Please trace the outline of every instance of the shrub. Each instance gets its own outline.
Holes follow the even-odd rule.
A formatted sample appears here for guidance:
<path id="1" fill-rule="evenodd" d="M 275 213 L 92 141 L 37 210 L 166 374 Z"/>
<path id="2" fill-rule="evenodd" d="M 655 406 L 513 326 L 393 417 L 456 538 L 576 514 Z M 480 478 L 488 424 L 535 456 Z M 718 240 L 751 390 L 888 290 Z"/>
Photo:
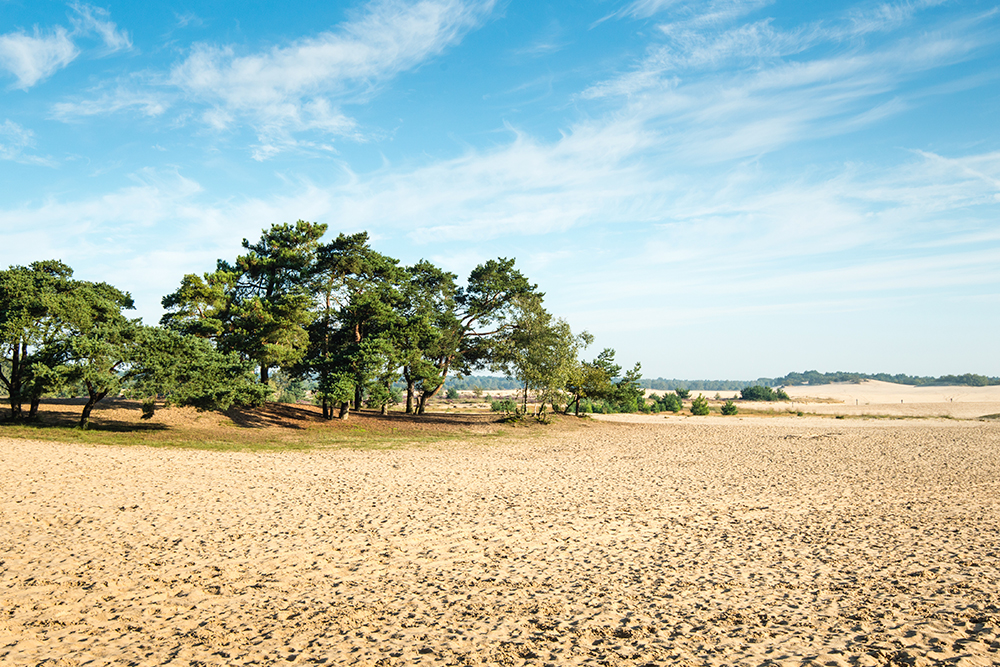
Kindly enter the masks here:
<path id="1" fill-rule="evenodd" d="M 692 415 L 704 416 L 709 414 L 710 412 L 708 401 L 709 400 L 699 393 L 699 396 L 692 401 L 691 411 Z"/>
<path id="2" fill-rule="evenodd" d="M 738 413 L 738 409 L 732 400 L 729 400 L 724 403 L 721 408 L 721 414 L 728 416 L 735 415 Z"/>
<path id="3" fill-rule="evenodd" d="M 683 405 L 680 398 L 675 394 L 664 394 L 664 395 L 653 398 L 656 409 L 668 411 L 676 413 L 683 409 Z"/>
<path id="4" fill-rule="evenodd" d="M 453 387 L 449 387 L 446 392 L 446 397 L 449 399 L 454 400 L 459 398 L 459 391 Z"/>
<path id="5" fill-rule="evenodd" d="M 740 393 L 741 399 L 752 401 L 787 401 L 791 399 L 786 392 L 782 389 L 775 390 L 770 387 L 759 385 L 743 388 Z"/>
<path id="6" fill-rule="evenodd" d="M 676 395 L 681 399 L 688 399 L 690 396 L 690 390 L 678 387 L 674 390 Z"/>
<path id="7" fill-rule="evenodd" d="M 506 416 L 517 413 L 519 409 L 516 401 L 511 399 L 502 399 L 500 400 L 495 400 L 491 402 L 491 411 L 496 412 L 502 412 Z"/>

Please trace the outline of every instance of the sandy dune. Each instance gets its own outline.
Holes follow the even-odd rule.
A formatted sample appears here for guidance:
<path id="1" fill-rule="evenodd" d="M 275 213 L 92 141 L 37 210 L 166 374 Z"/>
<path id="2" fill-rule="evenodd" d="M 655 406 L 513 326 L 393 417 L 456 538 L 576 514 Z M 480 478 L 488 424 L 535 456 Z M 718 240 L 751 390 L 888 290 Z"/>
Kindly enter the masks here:
<path id="1" fill-rule="evenodd" d="M 964 419 L 971 419 L 1000 413 L 1000 386 L 974 387 L 957 386 L 919 387 L 876 381 L 865 381 L 858 383 L 792 386 L 783 388 L 792 399 L 788 402 L 740 402 L 740 406 L 748 409 L 781 412 L 796 410 L 825 415 L 886 415 L 908 417 L 930 416 L 935 417 L 943 416 Z M 718 393 L 721 399 L 738 398 L 739 392 L 691 391 L 694 397 L 700 393 L 711 399 Z M 647 394 L 665 392 L 647 390 Z"/>
<path id="2" fill-rule="evenodd" d="M 334 451 L 258 454 L 101 447 L 4 440 L 0 450 L 0 665 L 553 664 L 990 665 L 1000 661 L 1000 423 L 947 421 L 865 422 L 791 418 L 639 425 L 594 423 L 581 431 L 513 441 L 382 452 Z"/>

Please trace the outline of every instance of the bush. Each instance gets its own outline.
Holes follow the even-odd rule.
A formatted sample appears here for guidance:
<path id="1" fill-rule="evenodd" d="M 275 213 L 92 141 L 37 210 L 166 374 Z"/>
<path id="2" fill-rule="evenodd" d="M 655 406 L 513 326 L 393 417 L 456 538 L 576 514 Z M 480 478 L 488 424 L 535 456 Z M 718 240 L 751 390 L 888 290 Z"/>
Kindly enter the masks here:
<path id="1" fill-rule="evenodd" d="M 518 405 L 516 401 L 512 399 L 502 399 L 500 400 L 495 400 L 491 402 L 491 411 L 496 412 L 502 412 L 505 416 L 509 416 L 518 413 L 519 411 Z"/>
<path id="2" fill-rule="evenodd" d="M 683 405 L 680 398 L 675 394 L 670 393 L 652 397 L 654 410 L 658 411 L 662 410 L 677 413 L 683 409 Z"/>
<path id="3" fill-rule="evenodd" d="M 722 415 L 730 416 L 738 414 L 738 409 L 732 400 L 728 400 L 722 405 L 721 410 Z"/>
<path id="4" fill-rule="evenodd" d="M 446 399 L 454 400 L 459 398 L 459 391 L 455 388 L 449 387 L 446 392 Z"/>
<path id="5" fill-rule="evenodd" d="M 699 396 L 692 401 L 691 411 L 692 415 L 704 416 L 709 414 L 710 412 L 708 401 L 709 400 L 699 393 Z"/>
<path id="6" fill-rule="evenodd" d="M 690 390 L 678 387 L 674 390 L 676 395 L 681 399 L 688 399 L 690 396 Z"/>
<path id="7" fill-rule="evenodd" d="M 770 387 L 759 385 L 743 388 L 740 393 L 741 400 L 758 401 L 787 401 L 791 399 L 786 392 L 782 389 L 775 390 Z"/>

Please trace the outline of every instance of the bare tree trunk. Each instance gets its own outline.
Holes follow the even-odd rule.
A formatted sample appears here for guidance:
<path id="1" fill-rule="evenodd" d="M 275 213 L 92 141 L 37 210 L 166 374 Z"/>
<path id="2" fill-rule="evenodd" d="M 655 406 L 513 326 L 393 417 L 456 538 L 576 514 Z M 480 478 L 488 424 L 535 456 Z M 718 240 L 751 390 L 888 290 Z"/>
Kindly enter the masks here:
<path id="1" fill-rule="evenodd" d="M 407 368 L 404 366 L 404 377 L 407 386 L 406 407 L 406 414 L 413 414 L 414 408 L 415 381 L 410 376 Z"/>
<path id="2" fill-rule="evenodd" d="M 425 412 L 427 402 L 437 394 L 444 385 L 444 382 L 443 382 L 432 390 L 425 390 L 421 392 L 419 399 L 418 410 L 418 414 L 424 414 Z"/>
<path id="3" fill-rule="evenodd" d="M 349 401 L 345 401 L 341 403 L 339 414 L 339 419 L 343 420 L 347 420 L 349 415 L 350 405 Z"/>
<path id="4" fill-rule="evenodd" d="M 82 429 L 86 430 L 89 426 L 91 413 L 94 406 L 107 395 L 107 391 L 100 392 L 96 391 L 88 380 L 87 385 L 89 397 L 83 409 L 79 426 Z"/>
<path id="5" fill-rule="evenodd" d="M 31 399 L 29 414 L 28 418 L 32 420 L 37 418 L 38 411 L 40 402 L 40 397 L 34 396 Z"/>
<path id="6" fill-rule="evenodd" d="M 264 363 L 260 363 L 260 378 L 261 384 L 268 384 L 269 376 L 269 368 Z"/>
<path id="7" fill-rule="evenodd" d="M 360 383 L 356 383 L 355 385 L 354 410 L 360 410 L 363 396 L 363 389 Z"/>
<path id="8" fill-rule="evenodd" d="M 381 407 L 381 414 L 384 415 L 388 415 L 388 403 L 384 403 Z"/>
<path id="9" fill-rule="evenodd" d="M 332 419 L 332 411 L 326 396 L 323 396 L 321 403 L 322 417 L 327 420 Z"/>
<path id="10" fill-rule="evenodd" d="M 21 351 L 22 347 L 19 341 L 12 346 L 12 361 L 10 379 L 4 376 L 0 370 L 0 377 L 7 389 L 11 408 L 11 421 L 20 419 L 22 414 L 21 377 Z"/>

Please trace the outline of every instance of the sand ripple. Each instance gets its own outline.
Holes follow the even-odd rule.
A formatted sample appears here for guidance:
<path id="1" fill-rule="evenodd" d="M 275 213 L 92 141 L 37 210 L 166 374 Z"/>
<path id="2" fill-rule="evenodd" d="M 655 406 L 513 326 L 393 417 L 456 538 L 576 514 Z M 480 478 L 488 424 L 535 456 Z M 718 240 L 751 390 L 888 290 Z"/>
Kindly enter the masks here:
<path id="1" fill-rule="evenodd" d="M 786 425 L 759 421 L 734 424 L 592 425 L 583 431 L 536 439 L 385 452 L 217 453 L 0 441 L 0 663 L 5 665 L 556 664 L 986 665 L 1000 663 L 1000 425 L 984 423 L 857 425 Z"/>

